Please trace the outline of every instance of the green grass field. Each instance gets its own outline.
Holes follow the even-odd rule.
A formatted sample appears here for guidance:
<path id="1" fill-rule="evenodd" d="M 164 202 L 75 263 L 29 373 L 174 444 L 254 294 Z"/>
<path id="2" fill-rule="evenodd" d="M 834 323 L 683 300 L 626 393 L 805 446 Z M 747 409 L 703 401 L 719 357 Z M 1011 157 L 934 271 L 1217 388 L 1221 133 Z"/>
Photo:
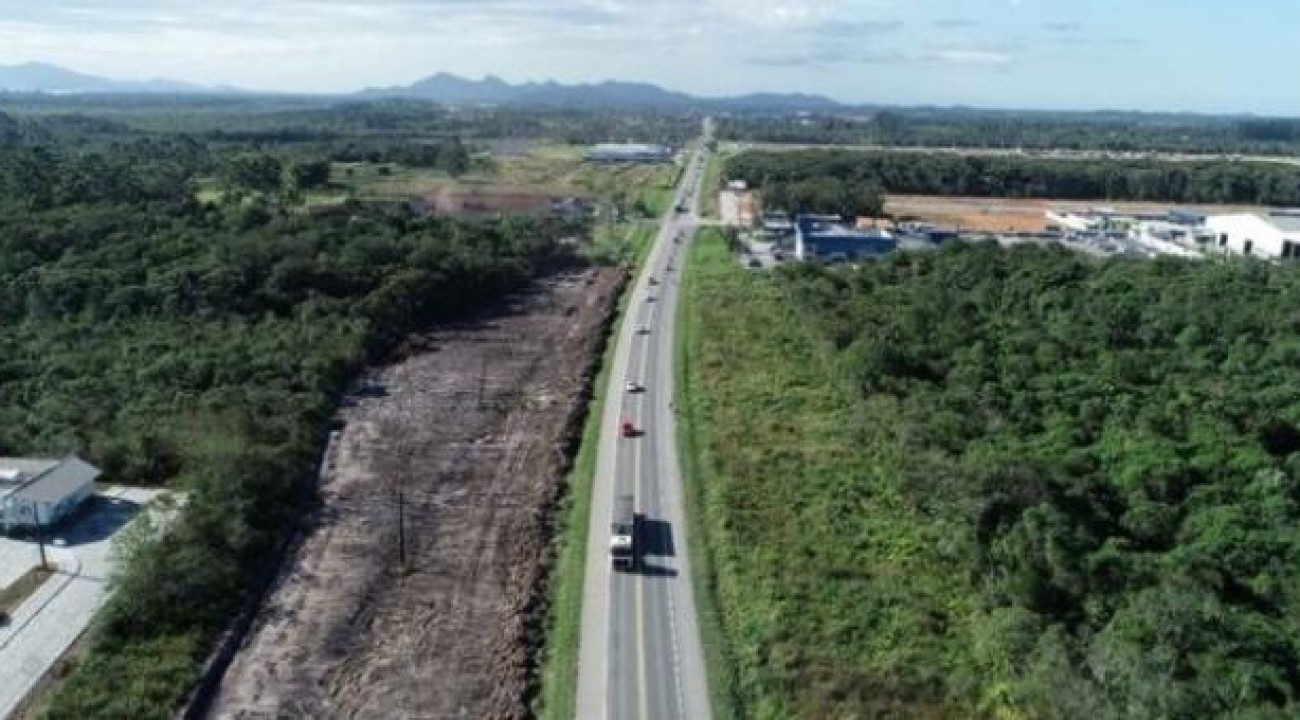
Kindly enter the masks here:
<path id="1" fill-rule="evenodd" d="M 334 163 L 331 170 L 331 185 L 335 188 L 327 192 L 328 196 L 340 194 L 362 200 L 402 200 L 418 196 L 434 194 L 446 187 L 454 185 L 458 182 L 441 170 L 406 167 L 390 163 L 349 162 L 345 163 Z"/>
<path id="2" fill-rule="evenodd" d="M 688 253 L 681 275 L 682 290 L 674 341 L 674 367 L 675 405 L 679 409 L 677 431 L 689 534 L 692 539 L 689 549 L 697 615 L 705 657 L 713 716 L 719 720 L 742 718 L 736 694 L 735 670 L 729 643 L 719 613 L 713 533 L 703 514 L 706 464 L 708 460 L 703 454 L 704 424 L 708 421 L 700 397 L 699 376 L 695 369 L 705 342 L 706 327 L 701 323 L 703 307 L 713 301 L 707 293 L 735 269 L 721 234 L 715 228 L 700 232 Z M 740 280 L 747 274 L 737 274 L 734 280 Z"/>
<path id="3" fill-rule="evenodd" d="M 364 200 L 401 200 L 472 187 L 493 187 L 558 195 L 583 195 L 606 202 L 642 200 L 651 210 L 650 216 L 657 216 L 666 210 L 678 172 L 676 166 L 601 166 L 582 162 L 582 148 L 577 146 L 543 145 L 532 150 L 527 156 L 492 158 L 477 163 L 471 172 L 454 178 L 438 170 L 405 167 L 389 163 L 334 163 L 331 175 L 332 188 L 319 194 L 323 197 L 349 197 Z"/>
<path id="4" fill-rule="evenodd" d="M 722 180 L 722 172 L 726 159 L 730 155 L 724 151 L 720 151 L 710 156 L 702 182 L 703 193 L 702 198 L 702 215 L 706 218 L 716 218 L 718 213 L 718 194 Z"/>
<path id="5" fill-rule="evenodd" d="M 828 352 L 777 279 L 740 269 L 717 231 L 702 232 L 688 263 L 682 312 L 678 402 L 685 420 L 681 440 L 700 617 L 715 711 L 719 718 L 832 717 L 849 706 L 863 712 L 851 717 L 890 717 L 869 711 L 871 683 L 863 657 L 878 649 L 873 638 L 839 636 L 854 625 L 837 616 L 854 606 L 854 595 L 880 591 L 867 585 L 854 548 L 839 545 L 837 526 L 865 499 L 843 494 L 858 479 L 880 471 L 858 452 L 851 430 L 855 404 L 842 392 Z M 875 539 L 906 555 L 921 539 L 906 528 L 904 512 L 896 523 L 887 519 L 891 503 L 881 498 Z M 825 573 L 837 582 L 821 584 Z"/>

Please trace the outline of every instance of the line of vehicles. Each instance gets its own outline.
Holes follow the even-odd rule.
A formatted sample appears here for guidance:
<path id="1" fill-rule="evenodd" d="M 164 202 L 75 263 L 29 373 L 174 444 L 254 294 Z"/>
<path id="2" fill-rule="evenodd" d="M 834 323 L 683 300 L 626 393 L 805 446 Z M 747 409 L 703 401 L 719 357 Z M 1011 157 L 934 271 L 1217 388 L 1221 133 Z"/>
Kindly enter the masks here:
<path id="1" fill-rule="evenodd" d="M 612 511 L 609 551 L 612 567 L 617 570 L 633 572 L 640 566 L 642 555 L 641 527 L 644 519 L 642 513 L 637 512 L 635 495 L 631 492 L 615 496 Z M 631 418 L 624 417 L 620 424 L 620 436 L 625 439 L 636 439 L 641 433 Z M 687 199 L 695 193 L 695 182 L 690 182 L 681 200 L 674 206 L 677 214 L 686 214 L 691 210 Z M 645 386 L 633 379 L 627 379 L 624 388 L 628 394 L 640 394 L 645 392 Z M 680 245 L 685 239 L 685 231 L 678 230 L 672 237 L 673 245 Z M 648 335 L 651 331 L 647 325 L 637 325 L 634 331 L 637 335 Z M 661 285 L 661 280 L 652 275 L 648 279 L 648 287 L 653 288 Z M 665 274 L 674 271 L 671 258 L 665 267 Z M 656 299 L 652 292 L 646 296 L 646 303 L 653 303 Z M 701 156 L 700 167 L 705 164 Z"/>

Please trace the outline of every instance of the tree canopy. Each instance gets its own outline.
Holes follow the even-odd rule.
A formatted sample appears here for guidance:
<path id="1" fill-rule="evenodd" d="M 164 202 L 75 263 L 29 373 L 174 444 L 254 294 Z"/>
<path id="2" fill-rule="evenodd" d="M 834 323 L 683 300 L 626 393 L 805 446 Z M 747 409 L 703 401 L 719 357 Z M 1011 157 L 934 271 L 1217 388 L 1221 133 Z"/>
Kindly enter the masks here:
<path id="1" fill-rule="evenodd" d="M 829 195 L 835 190 L 869 196 L 880 191 L 899 194 L 1093 200 L 1163 201 L 1183 203 L 1238 203 L 1273 205 L 1300 205 L 1300 168 L 1270 163 L 1149 161 L 1099 161 L 969 157 L 941 154 L 830 150 L 802 150 L 798 151 L 748 151 L 728 160 L 726 174 L 781 197 L 801 197 L 801 188 L 826 188 L 816 196 Z"/>
<path id="2" fill-rule="evenodd" d="M 89 653 L 54 696 L 48 717 L 170 717 L 220 630 L 229 621 L 301 507 L 332 409 L 347 379 L 406 333 L 437 320 L 469 314 L 551 268 L 576 261 L 558 239 L 585 230 L 562 220 L 515 219 L 471 224 L 416 216 L 403 209 L 351 204 L 330 213 L 307 212 L 279 195 L 283 182 L 317 183 L 330 166 L 321 160 L 285 166 L 271 153 L 218 153 L 196 139 L 147 137 L 93 149 L 26 139 L 0 147 L 0 402 L 0 447 L 7 454 L 44 456 L 76 451 L 103 468 L 107 482 L 172 487 L 185 492 L 187 502 L 161 541 L 148 535 L 128 548 L 127 560 L 91 635 Z M 196 202 L 192 180 L 214 169 L 239 193 L 218 204 Z"/>
<path id="3" fill-rule="evenodd" d="M 901 254 L 854 270 L 800 266 L 770 280 L 749 276 L 723 256 L 701 280 L 696 323 L 710 329 L 691 360 L 706 443 L 705 511 L 715 548 L 725 634 L 733 642 L 741 704 L 754 717 L 1272 718 L 1294 716 L 1300 704 L 1300 395 L 1296 361 L 1300 345 L 1300 275 L 1290 268 L 1251 263 L 1095 261 L 1060 249 L 957 245 L 932 254 Z"/>

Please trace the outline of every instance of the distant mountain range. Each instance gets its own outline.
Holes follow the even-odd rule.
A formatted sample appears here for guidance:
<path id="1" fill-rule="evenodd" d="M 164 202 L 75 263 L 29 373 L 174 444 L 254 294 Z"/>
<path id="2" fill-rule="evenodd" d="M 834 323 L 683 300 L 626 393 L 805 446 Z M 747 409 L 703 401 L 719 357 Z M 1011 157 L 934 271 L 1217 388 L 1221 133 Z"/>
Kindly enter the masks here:
<path id="1" fill-rule="evenodd" d="M 825 97 L 800 94 L 761 93 L 722 98 L 705 98 L 667 90 L 653 84 L 611 81 L 595 84 L 566 85 L 554 82 L 512 84 L 491 75 L 477 82 L 446 73 L 439 73 L 406 86 L 364 90 L 358 95 L 365 97 L 426 99 L 446 104 L 457 104 L 629 109 L 634 108 L 665 109 L 685 109 L 705 107 L 712 109 L 745 109 L 768 108 L 823 110 L 841 108 L 840 104 Z"/>
<path id="2" fill-rule="evenodd" d="M 190 83 L 163 79 L 154 79 L 139 81 L 114 80 L 82 73 L 47 63 L 31 62 L 17 65 L 0 65 L 0 90 L 13 91 L 57 93 L 139 93 L 143 92 L 170 93 L 203 92 L 217 90 Z"/>
<path id="3" fill-rule="evenodd" d="M 648 83 L 614 82 L 569 85 L 553 82 L 512 84 L 494 76 L 472 80 L 445 73 L 439 73 L 406 86 L 368 89 L 350 96 L 362 98 L 403 98 L 420 99 L 451 105 L 498 105 L 528 107 L 569 107 L 583 109 L 638 109 L 681 110 L 699 108 L 714 110 L 781 109 L 832 110 L 843 106 L 825 97 L 797 94 L 760 93 L 724 98 L 704 98 L 667 90 Z M 33 62 L 16 65 L 0 65 L 0 91 L 59 93 L 200 93 L 231 94 L 245 92 L 232 87 L 208 87 L 180 81 L 161 79 L 138 81 L 115 80 L 79 72 L 46 63 Z"/>

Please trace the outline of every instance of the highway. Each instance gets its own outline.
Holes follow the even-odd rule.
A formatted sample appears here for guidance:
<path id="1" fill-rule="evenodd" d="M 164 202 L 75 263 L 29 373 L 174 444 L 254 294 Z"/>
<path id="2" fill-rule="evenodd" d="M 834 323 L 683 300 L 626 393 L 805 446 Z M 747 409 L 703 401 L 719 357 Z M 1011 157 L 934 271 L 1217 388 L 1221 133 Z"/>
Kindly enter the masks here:
<path id="1" fill-rule="evenodd" d="M 627 312 L 616 341 L 599 442 L 586 561 L 576 717 L 586 720 L 708 720 L 711 715 L 691 580 L 673 410 L 674 328 L 679 272 L 696 225 L 707 142 L 700 141 L 692 155 L 645 264 L 631 290 Z M 608 558 L 613 497 L 634 492 L 637 510 L 642 516 L 642 565 L 633 572 L 614 571 Z M 635 437 L 623 438 L 619 428 L 626 419 L 638 429 Z M 628 391 L 629 380 L 639 385 L 639 391 Z M 711 126 L 705 121 L 705 140 L 711 136 Z M 675 212 L 678 204 L 686 204 L 688 212 Z"/>

